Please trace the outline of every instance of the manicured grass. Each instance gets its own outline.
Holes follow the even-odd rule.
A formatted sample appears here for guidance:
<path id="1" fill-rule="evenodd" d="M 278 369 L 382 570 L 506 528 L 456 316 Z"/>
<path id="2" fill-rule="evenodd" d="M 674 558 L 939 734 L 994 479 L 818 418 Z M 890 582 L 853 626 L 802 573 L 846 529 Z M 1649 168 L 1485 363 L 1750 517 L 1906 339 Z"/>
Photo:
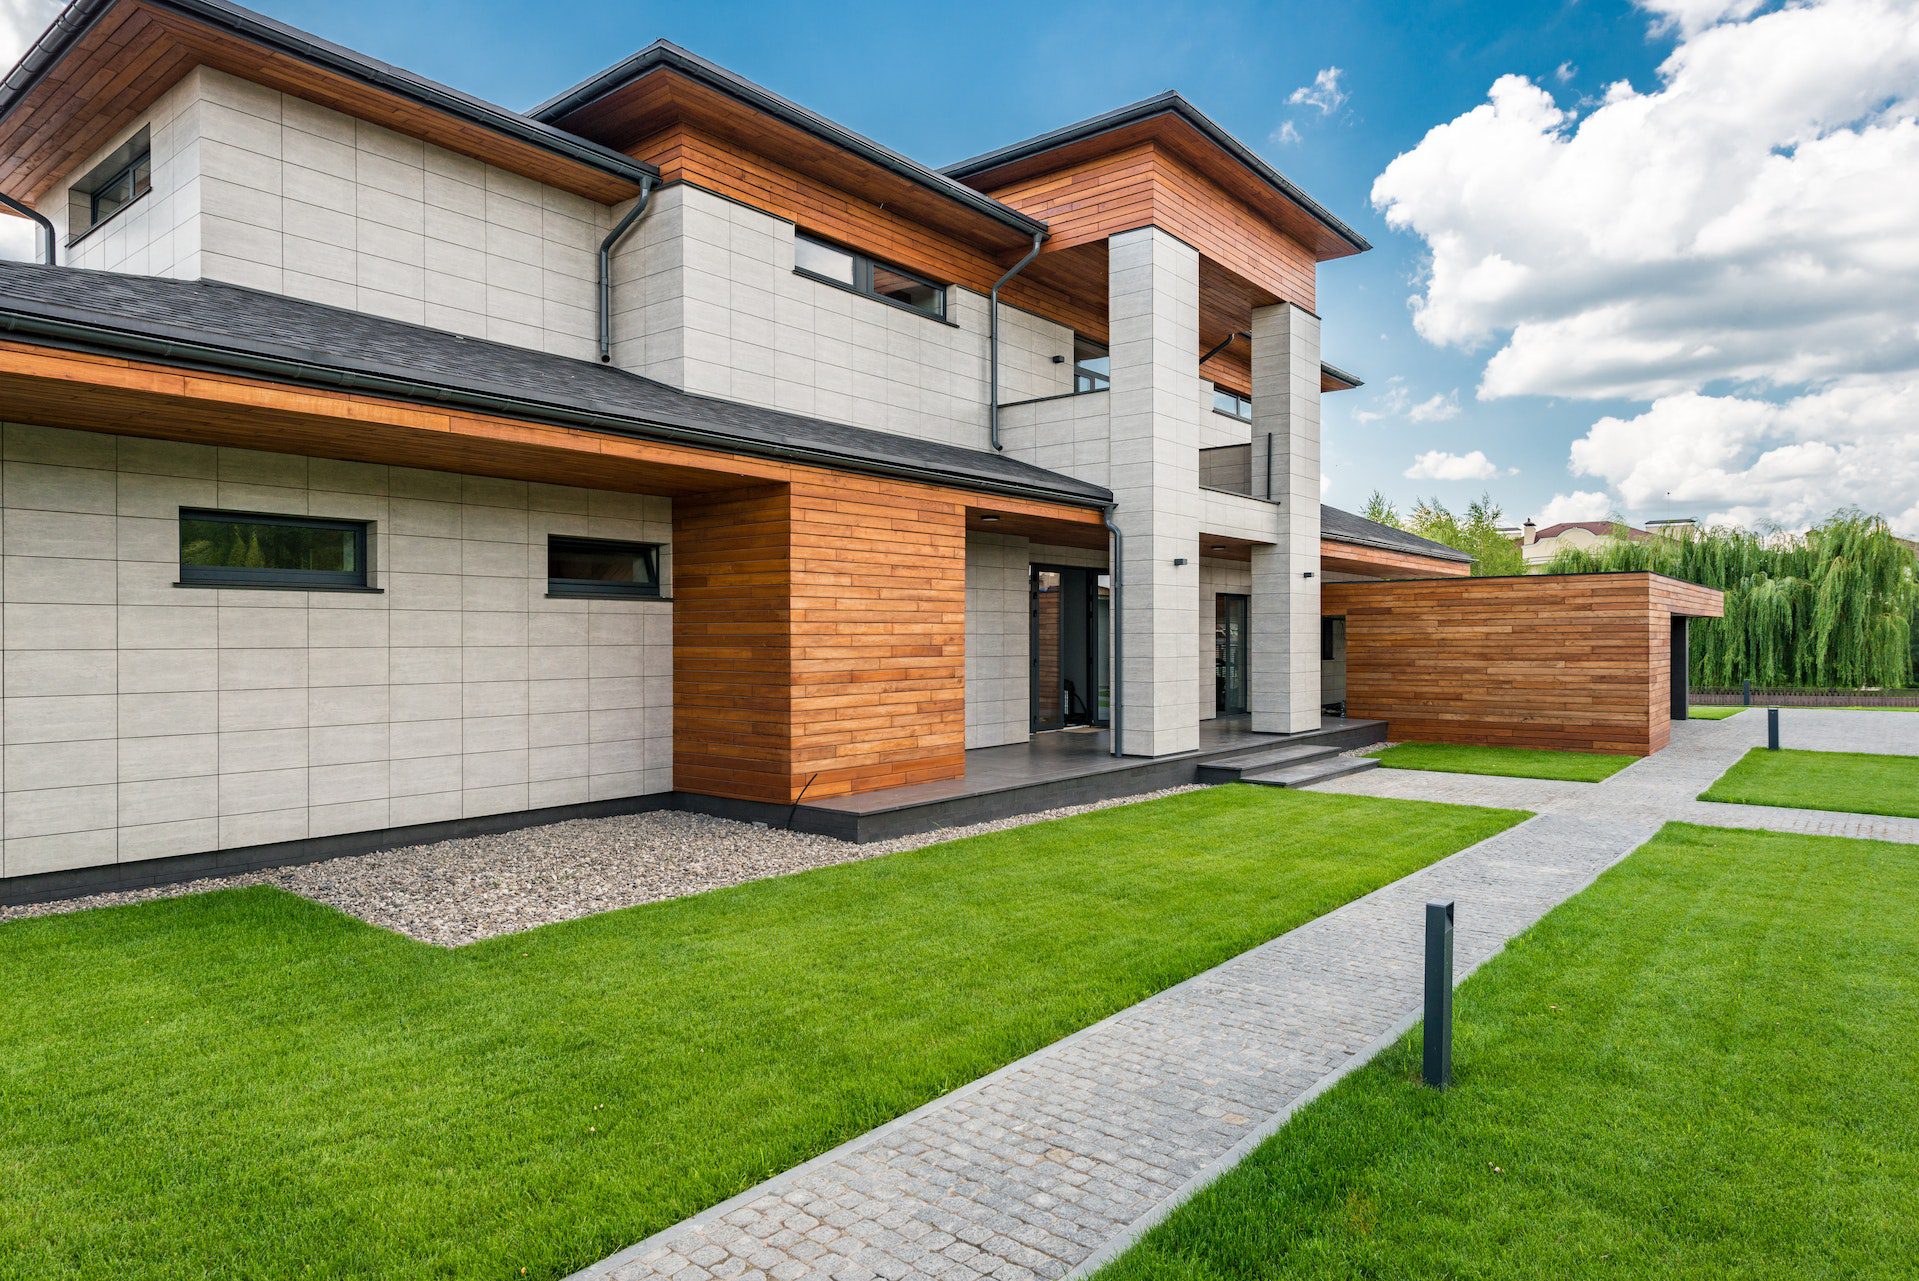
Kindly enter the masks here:
<path id="1" fill-rule="evenodd" d="M 1543 921 L 1456 993 L 1455 1088 L 1441 1095 L 1419 1085 L 1419 1030 L 1301 1111 L 1275 1136 L 1104 1272 L 1099 1281 L 1181 1278 L 1888 1278 L 1909 1276 L 1919 1249 L 1919 1133 L 1913 1126 L 1914 1065 L 1919 1056 L 1919 847 L 1673 826 Z"/>
<path id="2" fill-rule="evenodd" d="M 285 893 L 259 887 L 0 925 L 0 1274 L 24 1277 L 554 1277 L 578 1268 L 1038 1047 L 1526 817 L 1502 811 L 1235 787 L 1213 789 L 538 929 L 451 951 L 412 942 Z"/>
<path id="3" fill-rule="evenodd" d="M 1753 748 L 1698 798 L 1707 801 L 1825 810 L 1889 816 L 1919 817 L 1919 756 L 1910 756 Z"/>
<path id="4" fill-rule="evenodd" d="M 1688 719 L 1716 721 L 1728 719 L 1747 709 L 1742 706 L 1688 706 Z"/>
<path id="5" fill-rule="evenodd" d="M 1567 781 L 1598 782 L 1628 767 L 1637 757 L 1586 752 L 1408 742 L 1370 753 L 1383 767 L 1483 775 L 1538 778 Z"/>

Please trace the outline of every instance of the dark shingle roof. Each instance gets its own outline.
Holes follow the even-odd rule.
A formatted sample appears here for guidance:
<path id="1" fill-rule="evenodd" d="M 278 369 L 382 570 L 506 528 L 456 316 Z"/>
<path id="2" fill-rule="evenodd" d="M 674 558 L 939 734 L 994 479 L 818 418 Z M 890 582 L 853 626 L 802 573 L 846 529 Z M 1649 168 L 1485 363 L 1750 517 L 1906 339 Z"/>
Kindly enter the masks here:
<path id="1" fill-rule="evenodd" d="M 0 262 L 0 331 L 181 364 L 224 369 L 332 388 L 344 387 L 430 402 L 481 402 L 487 410 L 717 449 L 733 450 L 855 470 L 916 477 L 978 490 L 1046 497 L 1089 506 L 1112 501 L 1109 490 L 989 451 L 923 440 L 683 392 L 668 385 L 595 362 L 520 348 L 234 285 Z"/>
<path id="2" fill-rule="evenodd" d="M 1337 541 L 1470 564 L 1474 557 L 1448 546 L 1393 527 L 1387 526 L 1330 506 L 1322 505 L 1321 512 L 1322 537 Z"/>

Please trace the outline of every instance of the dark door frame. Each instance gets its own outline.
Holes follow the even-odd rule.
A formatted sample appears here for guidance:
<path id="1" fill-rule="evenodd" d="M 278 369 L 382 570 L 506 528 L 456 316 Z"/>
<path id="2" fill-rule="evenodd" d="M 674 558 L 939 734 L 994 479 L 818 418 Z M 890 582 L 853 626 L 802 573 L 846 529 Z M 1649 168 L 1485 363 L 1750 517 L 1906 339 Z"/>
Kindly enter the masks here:
<path id="1" fill-rule="evenodd" d="M 1098 692 L 1093 675 L 1098 671 L 1098 580 L 1109 570 L 1099 567 L 1032 562 L 1028 566 L 1029 621 L 1029 733 L 1066 727 L 1070 722 L 1062 718 L 1060 725 L 1042 726 L 1038 712 L 1040 700 L 1039 680 L 1040 662 L 1038 596 L 1038 578 L 1041 573 L 1084 574 L 1089 578 L 1083 621 L 1088 662 L 1088 688 L 1078 692 L 1087 709 L 1086 725 L 1105 726 L 1110 722 L 1101 719 L 1098 704 Z M 1068 625 L 1062 595 L 1060 642 L 1063 650 Z M 1062 654 L 1061 673 L 1062 688 L 1065 678 Z"/>
<path id="2" fill-rule="evenodd" d="M 1245 593 L 1215 592 L 1215 636 L 1216 640 L 1215 671 L 1216 717 L 1246 714 L 1250 707 L 1250 595 Z M 1219 612 L 1223 603 L 1234 602 L 1239 612 L 1239 644 L 1236 654 L 1229 654 L 1229 663 L 1236 659 L 1241 697 L 1240 705 L 1229 707 L 1225 696 L 1227 685 L 1219 666 L 1217 651 L 1219 631 L 1226 621 Z"/>

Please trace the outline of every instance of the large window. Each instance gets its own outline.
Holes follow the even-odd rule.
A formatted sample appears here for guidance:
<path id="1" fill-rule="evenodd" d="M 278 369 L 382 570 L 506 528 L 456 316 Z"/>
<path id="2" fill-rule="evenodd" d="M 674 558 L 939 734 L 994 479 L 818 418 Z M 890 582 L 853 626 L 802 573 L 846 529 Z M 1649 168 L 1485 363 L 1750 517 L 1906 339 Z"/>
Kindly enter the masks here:
<path id="1" fill-rule="evenodd" d="M 656 597 L 660 596 L 659 545 L 584 538 L 553 536 L 548 541 L 548 594 L 559 596 L 611 597 Z"/>
<path id="2" fill-rule="evenodd" d="M 144 128 L 73 185 L 70 190 L 69 209 L 70 242 L 110 219 L 149 191 L 151 187 L 151 157 L 148 131 Z"/>
<path id="3" fill-rule="evenodd" d="M 1216 412 L 1250 423 L 1252 419 L 1252 403 L 1250 397 L 1222 387 L 1215 384 L 1213 390 L 1213 407 Z"/>
<path id="4" fill-rule="evenodd" d="M 801 234 L 797 234 L 795 268 L 801 274 L 940 319 L 945 319 L 945 287 L 900 268 Z"/>
<path id="5" fill-rule="evenodd" d="M 1074 341 L 1074 393 L 1109 390 L 1110 386 L 1110 356 L 1108 347 L 1076 334 Z"/>
<path id="6" fill-rule="evenodd" d="M 319 589 L 365 589 L 368 585 L 367 560 L 368 526 L 362 522 L 204 510 L 182 509 L 179 524 L 180 578 L 182 585 Z"/>

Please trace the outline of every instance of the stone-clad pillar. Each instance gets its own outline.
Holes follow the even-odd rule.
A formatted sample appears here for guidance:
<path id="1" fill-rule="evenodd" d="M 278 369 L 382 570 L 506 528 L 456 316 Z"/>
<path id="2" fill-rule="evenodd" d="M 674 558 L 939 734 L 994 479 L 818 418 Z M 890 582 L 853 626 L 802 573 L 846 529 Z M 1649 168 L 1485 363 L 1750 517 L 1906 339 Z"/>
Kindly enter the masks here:
<path id="1" fill-rule="evenodd" d="M 1117 499 L 1116 520 L 1124 536 L 1124 571 L 1119 623 L 1124 643 L 1122 683 L 1124 753 L 1158 756 L 1197 749 L 1199 713 L 1196 696 L 1199 490 L 1198 255 L 1193 248 L 1151 226 L 1113 236 L 1109 241 L 1110 399 L 1110 485 Z"/>
<path id="2" fill-rule="evenodd" d="M 1278 545 L 1254 548 L 1252 598 L 1250 604 L 1250 700 L 1253 730 L 1264 732 L 1306 732 L 1320 725 L 1320 319 L 1296 305 L 1284 303 L 1254 309 L 1252 316 L 1252 385 L 1255 492 L 1280 505 L 1282 536 Z M 1271 474 L 1271 493 L 1265 492 L 1266 475 Z M 1271 437 L 1270 465 L 1265 457 Z"/>

